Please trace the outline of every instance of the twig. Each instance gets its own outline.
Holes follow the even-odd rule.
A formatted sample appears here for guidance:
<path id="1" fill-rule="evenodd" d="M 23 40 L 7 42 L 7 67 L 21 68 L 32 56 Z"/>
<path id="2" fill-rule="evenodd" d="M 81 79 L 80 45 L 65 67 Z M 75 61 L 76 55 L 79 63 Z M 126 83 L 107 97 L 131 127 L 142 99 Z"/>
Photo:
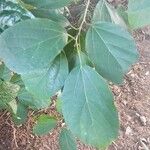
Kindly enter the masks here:
<path id="1" fill-rule="evenodd" d="M 83 17 L 83 19 L 79 27 L 79 29 L 78 33 L 76 37 L 76 42 L 77 50 L 79 50 L 79 46 L 78 41 L 83 27 L 84 23 L 86 23 L 86 19 L 89 7 L 90 4 L 90 0 L 87 0 L 87 2 L 85 10 Z"/>
<path id="2" fill-rule="evenodd" d="M 16 147 L 17 149 L 18 147 L 16 136 L 16 127 L 15 129 L 14 124 L 11 120 L 11 124 L 10 125 L 13 130 L 13 140 Z"/>
<path id="3" fill-rule="evenodd" d="M 7 112 L 6 109 L 0 117 L 1 120 L 3 117 Z"/>
<path id="4" fill-rule="evenodd" d="M 77 51 L 79 58 L 80 63 L 80 67 L 82 67 L 82 62 L 80 54 L 81 46 L 80 48 L 80 43 L 78 43 L 80 39 L 80 36 L 84 23 L 86 23 L 86 20 L 89 7 L 90 3 L 90 0 L 87 0 L 87 2 L 85 10 L 83 17 L 83 19 L 79 27 L 79 29 L 77 35 L 75 39 L 75 45 L 77 49 Z"/>

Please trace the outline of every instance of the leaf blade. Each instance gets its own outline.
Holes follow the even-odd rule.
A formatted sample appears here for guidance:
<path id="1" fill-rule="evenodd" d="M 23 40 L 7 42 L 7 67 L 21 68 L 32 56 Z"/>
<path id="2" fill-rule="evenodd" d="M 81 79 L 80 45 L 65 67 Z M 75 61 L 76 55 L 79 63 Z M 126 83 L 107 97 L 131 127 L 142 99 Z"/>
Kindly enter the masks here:
<path id="1" fill-rule="evenodd" d="M 53 61 L 49 67 L 41 69 L 42 70 L 33 71 L 30 73 L 24 74 L 23 73 L 22 78 L 26 86 L 26 89 L 32 93 L 34 93 L 35 96 L 39 96 L 39 98 L 47 98 L 47 99 L 51 96 L 52 96 L 62 88 L 64 84 L 64 82 L 68 74 L 68 64 L 67 59 L 64 53 L 62 53 L 56 57 L 54 61 Z"/>
<path id="2" fill-rule="evenodd" d="M 135 29 L 143 27 L 150 24 L 149 14 L 150 10 L 150 1 L 148 0 L 129 0 L 128 8 L 127 12 L 128 16 L 129 24 L 132 29 Z"/>
<path id="3" fill-rule="evenodd" d="M 61 150 L 77 150 L 77 148 L 75 140 L 70 131 L 66 129 L 62 129 L 62 130 L 59 137 L 59 145 Z"/>
<path id="4" fill-rule="evenodd" d="M 37 123 L 38 124 L 34 125 L 33 129 L 33 133 L 39 136 L 41 136 L 49 133 L 50 131 L 51 130 L 56 127 L 57 121 L 56 119 L 47 115 L 43 115 L 39 116 L 39 117 L 37 121 Z"/>
<path id="5" fill-rule="evenodd" d="M 88 53 L 90 58 L 95 65 L 97 71 L 105 78 L 113 82 L 118 84 L 122 82 L 123 80 L 124 73 L 126 73 L 131 65 L 135 62 L 136 62 L 138 57 L 138 53 L 136 49 L 135 43 L 133 39 L 129 33 L 125 30 L 119 26 L 111 23 L 105 22 L 98 22 L 94 24 L 89 28 L 86 38 L 86 49 Z"/>
<path id="6" fill-rule="evenodd" d="M 35 17 L 31 14 L 31 13 L 20 6 L 19 4 L 11 2 L 12 1 L 1 0 L 0 3 L 0 27 L 3 31 L 4 30 L 9 27 L 22 20 L 33 18 Z"/>
<path id="7" fill-rule="evenodd" d="M 29 75 L 35 72 L 39 72 L 42 73 L 43 69 L 47 69 L 48 71 L 49 65 L 62 50 L 65 45 L 67 42 L 67 34 L 65 29 L 56 23 L 50 20 L 46 19 L 34 19 L 32 20 L 27 20 L 19 23 L 12 27 L 8 29 L 3 33 L 1 34 L 0 39 L 1 48 L 0 49 L 0 55 L 3 60 L 8 67 L 15 72 L 22 75 L 24 79 L 25 78 Z M 44 97 L 41 97 L 40 92 L 38 96 L 38 97 L 44 99 L 45 99 L 49 98 L 51 93 L 48 95 L 41 95 Z M 38 93 L 33 93 L 34 95 Z"/>
<path id="8" fill-rule="evenodd" d="M 114 23 L 118 25 L 120 25 L 126 28 L 127 28 L 125 23 L 124 21 L 118 13 L 116 9 L 112 7 L 109 3 L 108 5 L 108 2 L 104 0 L 100 0 L 102 1 L 99 1 L 94 11 L 94 14 L 92 20 L 93 23 L 100 22 L 100 21 L 103 22 L 110 22 Z"/>
<path id="9" fill-rule="evenodd" d="M 99 148 L 108 146 L 112 140 L 116 138 L 118 133 L 118 122 L 116 110 L 113 103 L 113 97 L 106 84 L 104 80 L 91 68 L 87 66 L 83 66 L 85 67 L 78 67 L 73 70 L 70 74 L 65 83 L 64 90 L 62 96 L 62 107 L 63 115 L 68 126 L 72 133 L 86 143 Z"/>
<path id="10" fill-rule="evenodd" d="M 63 7 L 67 5 L 71 2 L 73 1 L 71 0 L 54 0 L 56 1 L 52 0 L 37 0 L 39 1 L 35 0 L 21 0 L 25 3 L 31 5 L 38 8 L 53 9 L 59 8 Z"/>

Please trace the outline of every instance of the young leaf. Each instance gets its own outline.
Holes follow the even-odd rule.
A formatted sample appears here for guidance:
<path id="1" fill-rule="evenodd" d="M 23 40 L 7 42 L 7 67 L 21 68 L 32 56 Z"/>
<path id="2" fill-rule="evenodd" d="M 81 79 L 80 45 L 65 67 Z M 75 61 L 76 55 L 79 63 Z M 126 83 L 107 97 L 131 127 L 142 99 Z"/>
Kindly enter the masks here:
<path id="1" fill-rule="evenodd" d="M 65 129 L 62 129 L 62 130 L 59 137 L 59 145 L 61 150 L 77 150 L 76 142 L 75 139 L 69 130 Z"/>
<path id="2" fill-rule="evenodd" d="M 62 96 L 62 110 L 65 121 L 72 133 L 79 138 L 84 142 L 98 148 L 106 147 L 107 146 L 117 137 L 118 133 L 118 118 L 117 113 L 115 107 L 113 103 L 113 96 L 106 83 L 102 77 L 93 69 L 91 67 L 85 66 L 82 67 L 80 66 L 71 71 L 71 72 L 66 81 L 65 84 Z"/>
<path id="3" fill-rule="evenodd" d="M 86 49 L 88 53 L 90 58 L 93 62 L 95 65 L 96 70 L 105 78 L 115 83 L 122 83 L 124 73 L 126 73 L 131 65 L 137 60 L 138 56 L 134 40 L 128 32 L 119 26 L 108 22 L 97 22 L 90 27 L 87 34 L 86 41 Z"/>
<path id="4" fill-rule="evenodd" d="M 49 78 L 48 84 L 49 82 L 50 84 L 51 76 L 48 77 L 49 74 L 50 64 L 61 51 L 67 42 L 67 34 L 64 28 L 52 21 L 47 19 L 32 19 L 30 20 L 23 21 L 15 25 L 7 30 L 1 34 L 0 39 L 0 56 L 5 63 L 10 69 L 19 74 L 21 74 L 26 84 L 27 88 L 29 87 L 31 93 L 35 91 L 39 91 L 35 93 L 33 93 L 33 94 L 42 99 L 46 99 L 52 96 L 50 92 L 52 91 L 46 91 L 42 93 L 44 91 L 42 88 L 47 86 L 47 81 L 45 81 Z M 31 89 L 30 85 L 32 84 L 28 82 L 29 79 L 31 81 L 35 84 L 32 86 L 37 88 L 35 89 Z M 35 73 L 37 77 L 35 79 Z M 42 82 L 42 87 L 39 83 L 41 84 Z M 65 65 L 64 62 L 63 65 Z M 41 90 L 43 91 L 39 92 Z M 54 66 L 55 68 L 55 63 Z"/>
<path id="5" fill-rule="evenodd" d="M 38 124 L 34 125 L 33 129 L 33 133 L 39 136 L 41 136 L 49 133 L 50 131 L 51 130 L 56 127 L 57 121 L 56 119 L 47 115 L 42 115 L 38 118 L 37 123 Z"/>
<path id="6" fill-rule="evenodd" d="M 74 0 L 21 0 L 26 4 L 28 4 L 32 6 L 37 8 L 50 9 L 54 9 L 63 7 L 69 4 L 69 3 L 73 1 Z"/>
<path id="7" fill-rule="evenodd" d="M 118 13 L 116 9 L 114 8 L 109 4 L 108 4 L 106 0 L 100 0 L 97 5 L 94 11 L 93 20 L 92 18 L 93 23 L 100 22 L 98 21 L 110 22 L 114 23 L 118 25 L 120 25 L 126 28 L 126 25 L 124 21 Z"/>
<path id="8" fill-rule="evenodd" d="M 150 0 L 129 0 L 128 9 L 127 11 L 128 15 L 129 24 L 131 28 L 135 29 L 143 27 L 150 24 Z"/>
<path id="9" fill-rule="evenodd" d="M 22 20 L 33 18 L 35 17 L 28 11 L 24 9 L 18 4 L 11 2 L 12 1 L 1 0 L 0 3 L 0 27 L 3 31 L 4 30 L 9 27 Z"/>

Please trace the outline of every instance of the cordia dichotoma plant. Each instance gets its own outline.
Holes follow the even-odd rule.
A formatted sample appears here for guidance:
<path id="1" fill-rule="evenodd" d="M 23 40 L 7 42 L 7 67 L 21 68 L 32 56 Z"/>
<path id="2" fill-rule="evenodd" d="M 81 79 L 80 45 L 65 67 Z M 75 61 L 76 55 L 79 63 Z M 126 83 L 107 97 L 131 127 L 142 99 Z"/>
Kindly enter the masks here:
<path id="1" fill-rule="evenodd" d="M 66 125 L 62 130 L 59 137 L 60 149 L 65 150 L 77 150 L 76 138 L 87 144 L 99 148 L 106 148 L 111 142 L 117 138 L 119 127 L 118 115 L 114 103 L 113 95 L 109 87 L 109 82 L 117 84 L 122 84 L 124 75 L 137 60 L 138 56 L 135 43 L 131 35 L 132 30 L 142 27 L 146 25 L 150 24 L 150 0 L 129 0 L 127 9 L 116 9 L 104 0 L 99 0 L 89 22 L 89 11 L 92 0 L 85 0 L 85 8 L 78 22 L 79 26 L 75 26 L 69 22 L 63 13 L 64 9 L 68 11 L 67 5 L 76 2 L 72 0 L 1 0 L 0 3 L 0 68 L 0 109 L 6 109 L 12 113 L 12 118 L 17 125 L 24 123 L 27 117 L 28 109 L 36 110 L 49 107 L 51 101 L 51 97 L 59 93 L 59 97 L 56 103 L 58 110 L 64 119 Z M 42 114 L 37 119 L 37 123 L 33 128 L 33 132 L 39 136 L 47 133 L 56 126 L 58 120 L 53 116 Z"/>

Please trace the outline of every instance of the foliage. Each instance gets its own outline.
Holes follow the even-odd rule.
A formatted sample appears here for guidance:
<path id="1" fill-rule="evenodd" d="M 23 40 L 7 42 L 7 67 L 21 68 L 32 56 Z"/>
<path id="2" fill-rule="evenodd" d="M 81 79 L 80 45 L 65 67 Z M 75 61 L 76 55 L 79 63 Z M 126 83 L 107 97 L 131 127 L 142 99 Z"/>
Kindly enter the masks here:
<path id="1" fill-rule="evenodd" d="M 129 0 L 128 10 L 127 11 L 128 15 L 128 19 L 130 27 L 134 29 L 136 29 L 140 27 L 145 26 L 150 24 L 149 14 L 150 10 L 150 1 L 146 0 Z"/>
<path id="2" fill-rule="evenodd" d="M 63 130 L 62 128 L 62 130 L 59 137 L 59 143 L 61 150 L 76 150 L 77 148 L 75 139 L 70 131 L 64 128 Z"/>
<path id="3" fill-rule="evenodd" d="M 51 97 L 55 95 L 58 91 L 62 92 L 56 103 L 57 109 L 64 119 L 68 129 L 62 129 L 59 140 L 61 150 L 77 149 L 73 135 L 85 143 L 100 148 L 106 148 L 113 140 L 117 138 L 119 126 L 118 115 L 113 100 L 113 95 L 109 88 L 108 83 L 110 81 L 117 84 L 122 84 L 124 75 L 137 60 L 138 56 L 135 43 L 129 31 L 150 24 L 149 13 L 150 4 L 149 0 L 129 0 L 128 8 L 127 10 L 119 8 L 116 9 L 104 0 L 100 0 L 94 10 L 92 19 L 89 24 L 87 17 L 89 13 L 90 0 L 87 0 L 84 13 L 82 15 L 82 20 L 79 24 L 79 27 L 74 27 L 63 14 L 62 7 L 66 7 L 74 0 L 37 0 L 1 0 L 0 5 L 0 58 L 2 62 L 0 66 L 0 109 L 6 109 L 12 113 L 14 122 L 18 125 L 26 121 L 29 109 L 37 110 L 49 107 L 51 101 Z M 42 115 L 37 119 L 37 123 L 33 128 L 33 132 L 38 135 L 43 135 L 47 133 L 56 126 L 57 120 L 53 116 L 47 115 Z M 89 28 L 86 33 L 84 29 L 85 25 Z"/>
<path id="4" fill-rule="evenodd" d="M 47 115 L 42 115 L 40 116 L 39 116 L 37 120 L 37 124 L 35 125 L 34 125 L 33 129 L 33 133 L 39 136 L 46 134 L 52 129 L 56 126 L 57 122 L 57 120 L 56 119 L 51 117 Z"/>

